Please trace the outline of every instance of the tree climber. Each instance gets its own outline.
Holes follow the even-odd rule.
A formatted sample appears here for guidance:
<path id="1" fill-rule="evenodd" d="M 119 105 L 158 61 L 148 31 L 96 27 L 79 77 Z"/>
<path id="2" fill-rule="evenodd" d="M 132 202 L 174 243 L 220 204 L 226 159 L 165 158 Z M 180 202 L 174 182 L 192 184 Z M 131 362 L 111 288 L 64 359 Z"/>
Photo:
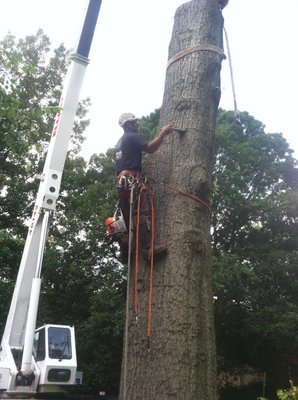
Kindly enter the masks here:
<path id="1" fill-rule="evenodd" d="M 150 256 L 151 236 L 151 220 L 150 203 L 148 197 L 148 191 L 149 187 L 146 183 L 146 179 L 142 173 L 142 152 L 153 154 L 157 150 L 166 136 L 173 132 L 173 125 L 169 124 L 163 127 L 160 132 L 155 138 L 148 142 L 139 135 L 139 122 L 137 117 L 131 113 L 125 113 L 120 116 L 119 121 L 119 125 L 123 128 L 124 132 L 116 146 L 116 188 L 120 207 L 123 215 L 127 230 L 129 232 L 130 191 L 130 184 L 136 183 L 134 194 L 132 208 L 132 213 L 133 231 L 136 232 L 136 220 L 138 201 L 138 192 L 143 185 L 146 185 L 146 190 L 142 190 L 140 197 L 140 243 L 143 254 L 148 260 Z M 154 254 L 163 254 L 168 250 L 166 246 L 158 245 L 154 245 Z M 121 254 L 121 259 L 127 259 L 127 249 L 126 254 Z M 119 250 L 123 252 L 123 248 Z"/>

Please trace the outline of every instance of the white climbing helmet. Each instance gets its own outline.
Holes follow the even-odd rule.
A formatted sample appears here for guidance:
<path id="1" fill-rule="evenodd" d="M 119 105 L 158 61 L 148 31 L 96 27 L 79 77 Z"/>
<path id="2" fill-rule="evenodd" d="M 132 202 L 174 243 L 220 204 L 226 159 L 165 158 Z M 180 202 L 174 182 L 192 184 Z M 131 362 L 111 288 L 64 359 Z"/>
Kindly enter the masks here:
<path id="1" fill-rule="evenodd" d="M 119 122 L 118 120 L 120 126 L 123 127 L 125 123 L 129 121 L 134 121 L 139 119 L 133 114 L 131 113 L 126 113 L 122 114 L 119 118 Z"/>

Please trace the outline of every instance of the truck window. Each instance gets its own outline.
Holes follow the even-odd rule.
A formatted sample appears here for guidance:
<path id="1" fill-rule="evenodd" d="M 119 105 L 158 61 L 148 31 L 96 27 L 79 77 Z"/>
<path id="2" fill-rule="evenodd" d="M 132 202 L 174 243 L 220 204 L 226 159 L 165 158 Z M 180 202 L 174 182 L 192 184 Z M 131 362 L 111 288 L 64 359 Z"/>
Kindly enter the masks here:
<path id="1" fill-rule="evenodd" d="M 40 361 L 45 359 L 45 329 L 43 328 L 35 332 L 34 338 L 33 349 L 33 355 L 36 361 Z"/>
<path id="2" fill-rule="evenodd" d="M 48 332 L 48 347 L 49 357 L 55 359 L 72 359 L 71 344 L 71 339 L 70 330 L 67 328 L 49 327 Z"/>

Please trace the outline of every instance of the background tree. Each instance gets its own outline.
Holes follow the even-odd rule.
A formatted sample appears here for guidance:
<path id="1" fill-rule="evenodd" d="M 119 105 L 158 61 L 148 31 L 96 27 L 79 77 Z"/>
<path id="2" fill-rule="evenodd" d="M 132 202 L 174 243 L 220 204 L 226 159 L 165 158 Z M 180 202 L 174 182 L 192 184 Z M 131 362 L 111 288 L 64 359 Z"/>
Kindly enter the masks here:
<path id="1" fill-rule="evenodd" d="M 265 134 L 263 124 L 246 113 L 241 113 L 241 125 L 235 121 L 232 113 L 221 110 L 218 115 L 216 142 L 216 154 L 213 172 L 213 244 L 215 311 L 217 341 L 220 368 L 226 369 L 250 365 L 267 372 L 268 384 L 273 383 L 279 387 L 287 385 L 290 367 L 293 378 L 297 376 L 297 330 L 298 326 L 297 311 L 297 281 L 298 242 L 297 197 L 298 177 L 297 164 L 286 141 L 280 133 Z"/>
<path id="2" fill-rule="evenodd" d="M 48 57 L 48 62 L 44 61 L 48 55 L 50 43 L 48 37 L 40 31 L 34 36 L 29 36 L 17 42 L 13 36 L 9 34 L 0 43 L 0 61 L 1 65 L 0 86 L 0 166 L 1 170 L 0 183 L 0 225 L 1 255 L 1 290 L 0 315 L 6 314 L 10 299 L 9 295 L 12 289 L 18 269 L 24 243 L 24 237 L 27 230 L 25 223 L 31 215 L 33 202 L 38 183 L 34 178 L 36 174 L 40 172 L 42 160 L 46 150 L 46 143 L 49 139 L 59 93 L 66 68 L 66 51 L 62 45 L 55 51 L 55 57 Z M 1 318 L 1 332 L 5 320 Z"/>
<path id="3" fill-rule="evenodd" d="M 204 51 L 193 52 L 170 65 L 167 71 L 163 104 L 160 117 L 160 127 L 171 121 L 178 127 L 189 129 L 185 135 L 174 134 L 167 138 L 156 154 L 146 160 L 146 172 L 149 177 L 154 179 L 156 214 L 156 241 L 169 244 L 168 256 L 164 259 L 156 260 L 153 278 L 153 303 L 149 349 L 147 345 L 147 312 L 149 293 L 150 270 L 145 263 L 141 264 L 138 282 L 139 308 L 138 325 L 134 321 L 133 311 L 128 316 L 129 320 L 128 339 L 128 361 L 123 370 L 123 383 L 120 399 L 124 398 L 123 390 L 126 381 L 126 399 L 179 399 L 216 399 L 216 371 L 212 303 L 210 249 L 210 217 L 207 208 L 196 202 L 166 189 L 158 183 L 169 183 L 186 192 L 199 197 L 208 203 L 210 198 L 212 156 L 218 99 L 219 78 L 221 62 L 220 51 L 209 51 L 213 44 L 213 49 L 220 49 L 222 44 L 222 17 L 218 3 L 204 0 L 194 0 L 183 5 L 177 9 L 169 52 L 170 59 L 183 50 L 190 49 L 199 44 L 206 44 Z M 133 302 L 133 289 L 131 286 L 128 301 Z"/>

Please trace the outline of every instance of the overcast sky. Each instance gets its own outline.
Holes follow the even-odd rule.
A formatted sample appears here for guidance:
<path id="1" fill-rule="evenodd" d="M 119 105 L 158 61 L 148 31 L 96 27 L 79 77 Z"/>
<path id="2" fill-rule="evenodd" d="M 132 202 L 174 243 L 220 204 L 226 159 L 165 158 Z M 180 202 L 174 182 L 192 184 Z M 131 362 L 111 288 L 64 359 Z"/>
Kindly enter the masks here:
<path id="1" fill-rule="evenodd" d="M 83 87 L 82 96 L 90 96 L 92 103 L 90 114 L 91 124 L 86 133 L 87 139 L 83 149 L 83 154 L 88 157 L 95 152 L 104 152 L 115 144 L 121 134 L 121 129 L 117 123 L 120 114 L 131 111 L 139 116 L 147 115 L 161 106 L 163 96 L 168 47 L 171 37 L 175 11 L 185 0 L 103 0 L 90 55 L 90 60 Z M 239 111 L 246 111 L 266 125 L 266 132 L 281 132 L 295 152 L 295 157 L 298 157 L 297 121 L 298 65 L 297 49 L 298 27 L 297 21 L 298 9 L 298 0 L 231 0 L 223 12 L 231 53 L 237 101 Z M 0 0 L 1 9 L 0 18 L 0 39 L 9 31 L 17 37 L 33 34 L 40 28 L 49 36 L 54 48 L 63 42 L 67 48 L 75 47 L 80 34 L 89 0 Z M 224 109 L 233 110 L 233 100 L 229 70 L 228 60 L 224 60 L 222 70 L 222 97 L 220 105 Z"/>

